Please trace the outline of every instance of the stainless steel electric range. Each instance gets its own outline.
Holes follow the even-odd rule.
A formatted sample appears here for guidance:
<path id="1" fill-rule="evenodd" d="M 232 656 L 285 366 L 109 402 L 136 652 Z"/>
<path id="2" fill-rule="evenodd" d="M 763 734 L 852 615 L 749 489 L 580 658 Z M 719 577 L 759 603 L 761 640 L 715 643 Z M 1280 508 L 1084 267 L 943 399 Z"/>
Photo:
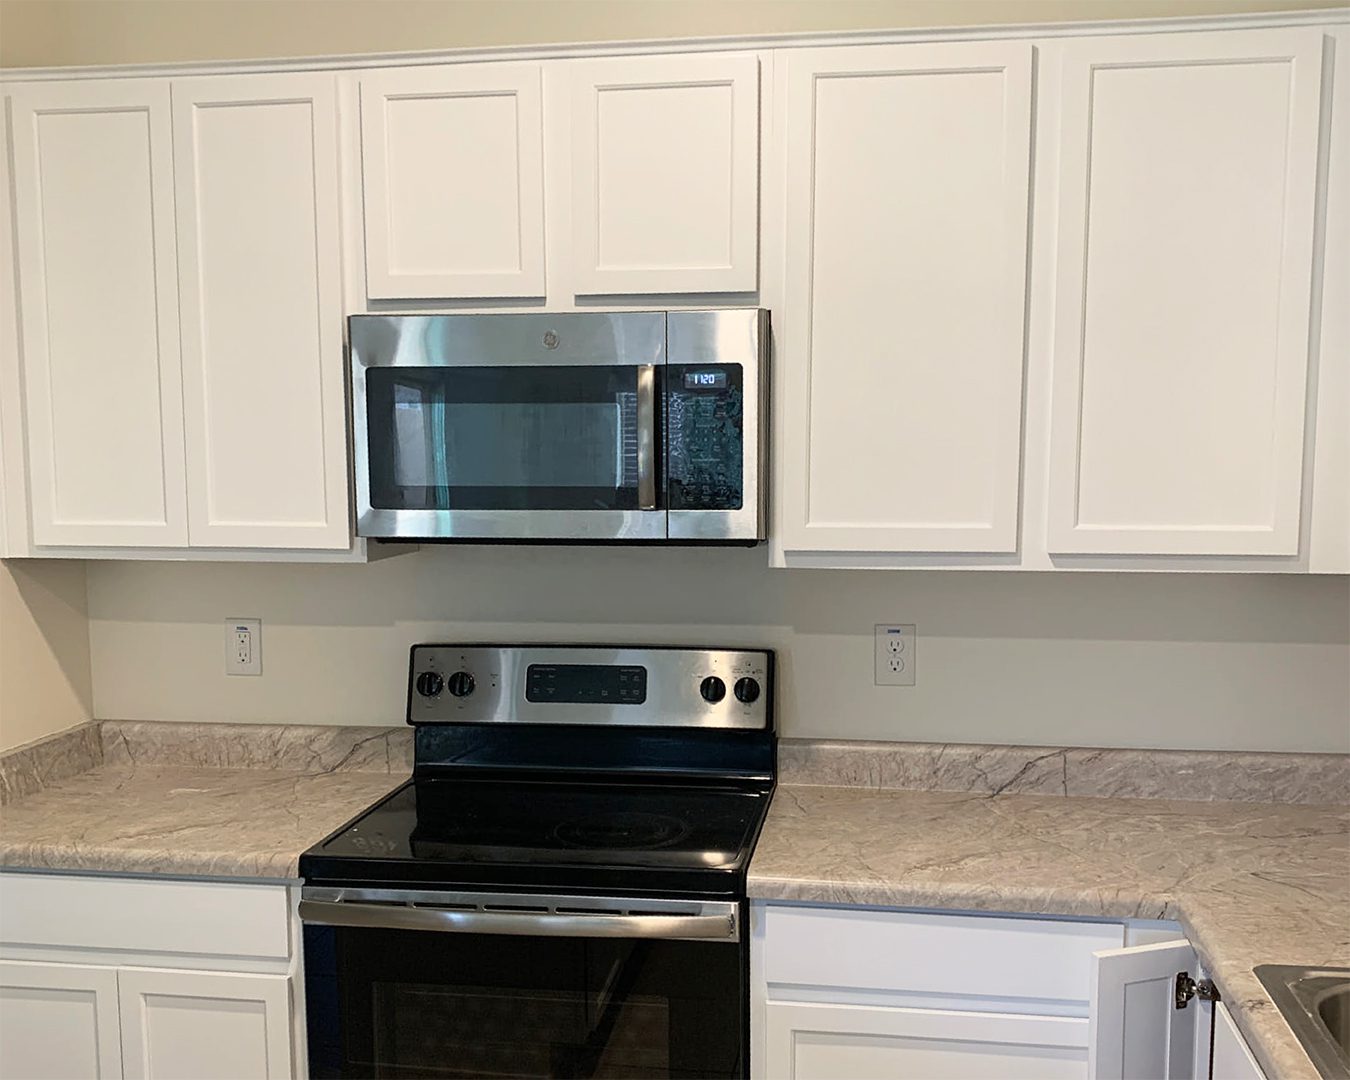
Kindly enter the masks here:
<path id="1" fill-rule="evenodd" d="M 310 1073 L 312 1077 L 744 1077 L 748 1069 L 748 932 L 745 875 L 774 787 L 773 655 L 754 650 L 429 644 L 412 648 L 406 718 L 416 727 L 414 778 L 300 857 Z"/>

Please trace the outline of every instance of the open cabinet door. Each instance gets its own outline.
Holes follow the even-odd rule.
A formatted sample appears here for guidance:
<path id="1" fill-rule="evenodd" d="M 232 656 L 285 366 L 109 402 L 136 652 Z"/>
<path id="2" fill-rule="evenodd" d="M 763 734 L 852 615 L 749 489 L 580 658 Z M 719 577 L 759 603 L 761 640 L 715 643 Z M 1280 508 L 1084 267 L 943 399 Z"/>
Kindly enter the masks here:
<path id="1" fill-rule="evenodd" d="M 1196 1008 L 1175 1008 L 1175 981 L 1178 972 L 1196 973 L 1197 957 L 1190 945 L 1184 939 L 1093 953 L 1089 1020 L 1089 1080 L 1208 1080 L 1195 1074 L 1195 1048 Z"/>

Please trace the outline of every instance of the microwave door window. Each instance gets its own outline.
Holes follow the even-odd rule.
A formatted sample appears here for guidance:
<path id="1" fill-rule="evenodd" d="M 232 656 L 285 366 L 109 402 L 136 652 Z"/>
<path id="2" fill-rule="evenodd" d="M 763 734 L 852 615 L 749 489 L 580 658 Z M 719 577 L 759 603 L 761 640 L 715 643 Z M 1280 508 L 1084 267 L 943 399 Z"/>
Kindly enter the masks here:
<path id="1" fill-rule="evenodd" d="M 393 401 L 392 464 L 395 487 L 401 490 L 426 492 L 431 499 L 448 492 L 449 482 L 445 454 L 437 449 L 444 446 L 446 407 L 443 397 L 436 394 L 433 389 L 397 384 Z M 434 503 L 426 508 L 443 509 L 448 507 Z"/>
<path id="2" fill-rule="evenodd" d="M 367 371 L 371 496 L 375 508 L 434 510 L 635 510 L 638 500 L 638 404 L 636 367 L 588 367 L 374 368 Z"/>

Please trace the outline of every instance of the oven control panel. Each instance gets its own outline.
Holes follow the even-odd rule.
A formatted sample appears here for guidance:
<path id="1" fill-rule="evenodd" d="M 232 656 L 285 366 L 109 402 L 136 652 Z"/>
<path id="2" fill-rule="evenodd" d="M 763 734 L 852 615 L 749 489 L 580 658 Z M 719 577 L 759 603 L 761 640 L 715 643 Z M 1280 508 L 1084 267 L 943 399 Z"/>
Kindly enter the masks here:
<path id="1" fill-rule="evenodd" d="M 723 728 L 765 730 L 772 726 L 773 656 L 768 650 L 715 650 L 659 647 L 625 648 L 600 646 L 520 646 L 424 644 L 411 648 L 407 721 L 412 724 L 499 723 Z"/>

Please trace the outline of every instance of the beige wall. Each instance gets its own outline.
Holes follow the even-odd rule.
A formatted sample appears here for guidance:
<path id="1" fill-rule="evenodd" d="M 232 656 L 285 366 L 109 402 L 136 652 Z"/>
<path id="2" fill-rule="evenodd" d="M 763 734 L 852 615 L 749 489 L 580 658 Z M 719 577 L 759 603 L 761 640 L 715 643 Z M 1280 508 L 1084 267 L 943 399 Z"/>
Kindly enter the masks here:
<path id="1" fill-rule="evenodd" d="M 1343 6 L 1343 0 L 0 0 L 0 67 L 77 65 L 272 57 L 435 49 L 474 46 L 853 29 L 892 28 L 1214 14 Z"/>
<path id="2" fill-rule="evenodd" d="M 83 562 L 0 562 L 0 751 L 90 720 L 92 702 L 86 592 L 86 571 Z"/>
<path id="3" fill-rule="evenodd" d="M 1350 751 L 1350 579 L 1326 577 L 770 570 L 764 549 L 659 549 L 439 547 L 365 566 L 89 564 L 89 597 L 96 714 L 101 718 L 274 721 L 373 724 L 402 722 L 409 645 L 419 641 L 568 641 L 767 645 L 781 650 L 782 732 L 794 736 L 1139 746 Z M 918 625 L 916 688 L 873 686 L 872 625 L 910 621 Z M 225 619 L 262 617 L 263 676 L 225 677 Z"/>

